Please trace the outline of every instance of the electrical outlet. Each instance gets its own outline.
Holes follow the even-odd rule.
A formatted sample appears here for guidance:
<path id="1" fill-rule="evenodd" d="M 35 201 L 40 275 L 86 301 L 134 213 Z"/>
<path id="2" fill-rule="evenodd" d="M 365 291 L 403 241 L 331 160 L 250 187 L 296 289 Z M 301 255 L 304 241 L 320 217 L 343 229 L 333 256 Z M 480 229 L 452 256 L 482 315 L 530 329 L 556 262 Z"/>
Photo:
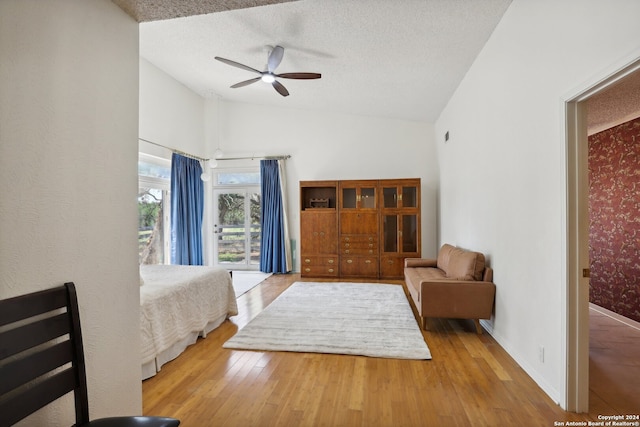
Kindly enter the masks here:
<path id="1" fill-rule="evenodd" d="M 542 363 L 544 363 L 544 346 L 539 346 L 539 361 Z"/>

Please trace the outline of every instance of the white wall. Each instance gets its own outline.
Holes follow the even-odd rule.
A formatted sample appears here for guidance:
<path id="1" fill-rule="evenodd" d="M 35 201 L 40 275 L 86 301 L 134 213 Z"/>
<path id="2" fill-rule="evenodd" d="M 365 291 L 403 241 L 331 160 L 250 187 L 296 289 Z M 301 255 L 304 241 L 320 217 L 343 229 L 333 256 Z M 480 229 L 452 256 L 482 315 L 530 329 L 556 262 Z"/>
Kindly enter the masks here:
<path id="1" fill-rule="evenodd" d="M 493 268 L 497 291 L 493 335 L 554 400 L 565 404 L 565 380 L 566 248 L 566 164 L 563 109 L 567 94 L 593 83 L 607 67 L 636 52 L 640 54 L 640 27 L 636 24 L 640 11 L 640 2 L 627 0 L 600 1 L 596 0 L 515 0 L 436 123 L 441 178 L 441 240 L 486 253 Z M 451 140 L 445 144 L 440 137 L 450 131 Z M 544 346 L 544 362 L 539 359 L 539 349 Z"/>
<path id="2" fill-rule="evenodd" d="M 205 106 L 204 99 L 141 57 L 140 62 L 140 98 L 139 137 L 167 147 L 174 148 L 204 158 L 209 157 L 206 151 L 204 135 L 205 126 L 203 121 L 205 112 Z M 141 150 L 146 153 L 170 158 L 170 151 L 141 143 Z"/>
<path id="3" fill-rule="evenodd" d="M 109 0 L 60 0 L 53 2 L 26 0 L 2 0 L 0 4 L 0 215 L 0 299 L 74 281 L 78 289 L 87 365 L 91 416 L 141 413 L 141 398 L 139 332 L 139 289 L 136 230 L 136 166 L 138 115 L 138 28 L 136 23 Z M 53 404 L 34 416 L 25 425 L 67 426 L 73 423 L 72 399 L 66 398 L 63 404 Z"/>
<path id="4" fill-rule="evenodd" d="M 274 155 L 292 155 L 286 162 L 290 219 L 290 232 L 299 250 L 299 180 L 312 180 L 407 178 L 418 177 L 422 179 L 422 250 L 424 256 L 435 256 L 437 248 L 436 194 L 438 186 L 438 169 L 432 125 L 417 122 L 269 107 L 213 100 L 207 102 L 219 104 L 219 108 L 210 107 L 209 111 L 220 111 L 220 129 L 210 129 L 219 132 L 218 137 L 209 137 L 208 141 L 220 141 L 220 148 L 229 156 Z M 299 257 L 297 257 L 295 270 L 299 272 Z M 206 117 L 206 122 L 214 122 L 216 118 Z M 226 162 L 219 162 L 222 167 Z"/>

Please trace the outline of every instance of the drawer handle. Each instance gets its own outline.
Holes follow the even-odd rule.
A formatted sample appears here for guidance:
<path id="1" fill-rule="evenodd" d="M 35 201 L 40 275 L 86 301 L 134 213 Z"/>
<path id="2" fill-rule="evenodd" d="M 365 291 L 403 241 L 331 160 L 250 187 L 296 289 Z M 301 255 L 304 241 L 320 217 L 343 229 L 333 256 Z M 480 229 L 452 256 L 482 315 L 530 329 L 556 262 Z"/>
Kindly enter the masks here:
<path id="1" fill-rule="evenodd" d="M 373 237 L 369 237 L 369 241 L 373 241 Z"/>
<path id="2" fill-rule="evenodd" d="M 365 263 L 367 264 L 371 264 L 372 262 L 372 261 L 367 259 L 366 261 L 365 259 Z"/>
<path id="3" fill-rule="evenodd" d="M 305 263 L 310 263 L 311 261 L 311 260 L 307 258 L 306 260 L 305 258 Z"/>
<path id="4" fill-rule="evenodd" d="M 346 262 L 349 264 L 351 264 L 353 261 L 354 260 L 348 259 Z"/>
<path id="5" fill-rule="evenodd" d="M 350 250 L 346 249 L 348 250 L 345 250 L 345 253 L 348 254 L 350 253 Z"/>
<path id="6" fill-rule="evenodd" d="M 369 250 L 369 253 L 372 254 L 373 254 L 373 250 Z"/>
<path id="7" fill-rule="evenodd" d="M 333 273 L 334 271 L 335 270 L 331 268 L 327 271 L 330 273 Z"/>
<path id="8" fill-rule="evenodd" d="M 389 265 L 394 264 L 394 261 L 392 260 L 387 260 L 387 262 Z"/>
<path id="9" fill-rule="evenodd" d="M 329 264 L 333 264 L 334 262 L 334 260 L 333 259 L 329 259 L 328 262 Z"/>
<path id="10" fill-rule="evenodd" d="M 305 272 L 307 272 L 307 273 L 311 271 L 311 269 L 309 268 L 305 268 Z"/>
<path id="11" fill-rule="evenodd" d="M 347 242 L 351 241 L 350 240 L 349 236 L 348 238 L 347 236 L 344 240 Z"/>
<path id="12" fill-rule="evenodd" d="M 346 248 L 350 247 L 350 243 L 345 243 L 345 247 L 348 247 Z"/>

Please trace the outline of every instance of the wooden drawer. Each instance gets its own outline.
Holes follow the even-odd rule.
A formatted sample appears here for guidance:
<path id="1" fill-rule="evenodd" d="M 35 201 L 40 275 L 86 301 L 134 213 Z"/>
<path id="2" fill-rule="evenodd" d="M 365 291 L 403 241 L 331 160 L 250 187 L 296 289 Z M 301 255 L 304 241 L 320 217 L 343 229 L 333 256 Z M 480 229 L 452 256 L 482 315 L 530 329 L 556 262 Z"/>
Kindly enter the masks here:
<path id="1" fill-rule="evenodd" d="M 341 256 L 340 265 L 341 277 L 359 277 L 378 278 L 378 257 L 352 256 Z"/>
<path id="2" fill-rule="evenodd" d="M 404 257 L 387 257 L 383 256 L 380 260 L 380 278 L 400 279 L 404 278 Z"/>
<path id="3" fill-rule="evenodd" d="M 304 277 L 316 277 L 320 276 L 327 277 L 337 277 L 339 270 L 338 256 L 303 256 L 301 263 L 301 275 Z"/>
<path id="4" fill-rule="evenodd" d="M 325 266 L 338 266 L 338 256 L 320 256 L 314 255 L 312 256 L 303 256 L 302 261 L 302 265 Z"/>
<path id="5" fill-rule="evenodd" d="M 378 254 L 378 244 L 377 237 L 373 235 L 342 235 L 340 243 L 340 254 L 349 255 L 362 255 L 369 256 Z"/>

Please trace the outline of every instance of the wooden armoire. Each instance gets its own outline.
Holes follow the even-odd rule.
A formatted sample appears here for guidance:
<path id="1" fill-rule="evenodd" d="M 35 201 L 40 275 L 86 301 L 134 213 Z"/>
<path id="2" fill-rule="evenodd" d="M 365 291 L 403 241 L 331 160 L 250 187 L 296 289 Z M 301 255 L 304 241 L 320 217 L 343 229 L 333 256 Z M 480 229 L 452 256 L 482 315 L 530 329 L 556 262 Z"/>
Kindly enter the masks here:
<path id="1" fill-rule="evenodd" d="M 300 248 L 302 277 L 366 278 L 399 279 L 403 277 L 404 259 L 408 257 L 420 257 L 420 178 L 407 179 L 316 181 L 300 181 Z"/>

